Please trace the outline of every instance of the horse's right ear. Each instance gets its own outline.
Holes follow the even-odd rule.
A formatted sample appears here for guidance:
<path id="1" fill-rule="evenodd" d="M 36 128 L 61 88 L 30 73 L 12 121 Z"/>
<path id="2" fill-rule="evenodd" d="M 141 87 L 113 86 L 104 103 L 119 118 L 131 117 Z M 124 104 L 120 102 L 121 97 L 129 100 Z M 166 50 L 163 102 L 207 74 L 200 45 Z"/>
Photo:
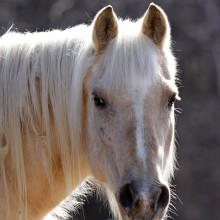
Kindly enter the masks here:
<path id="1" fill-rule="evenodd" d="M 93 41 L 97 52 L 102 52 L 107 45 L 109 41 L 116 37 L 118 33 L 118 21 L 117 17 L 114 12 L 112 6 L 108 6 L 99 11 L 94 20 L 93 31 Z"/>

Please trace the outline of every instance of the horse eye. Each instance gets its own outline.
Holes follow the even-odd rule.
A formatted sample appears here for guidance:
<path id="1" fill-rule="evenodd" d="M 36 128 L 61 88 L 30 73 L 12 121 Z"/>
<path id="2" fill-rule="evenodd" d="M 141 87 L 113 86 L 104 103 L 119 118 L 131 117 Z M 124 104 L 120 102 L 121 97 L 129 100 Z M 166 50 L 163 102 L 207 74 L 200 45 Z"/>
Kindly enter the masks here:
<path id="1" fill-rule="evenodd" d="M 175 102 L 176 100 L 176 93 L 172 93 L 174 94 L 170 96 L 168 100 L 168 107 L 171 108 Z"/>
<path id="2" fill-rule="evenodd" d="M 105 101 L 97 96 L 93 96 L 95 97 L 93 98 L 95 106 L 103 109 L 104 107 L 105 109 L 106 105 Z"/>

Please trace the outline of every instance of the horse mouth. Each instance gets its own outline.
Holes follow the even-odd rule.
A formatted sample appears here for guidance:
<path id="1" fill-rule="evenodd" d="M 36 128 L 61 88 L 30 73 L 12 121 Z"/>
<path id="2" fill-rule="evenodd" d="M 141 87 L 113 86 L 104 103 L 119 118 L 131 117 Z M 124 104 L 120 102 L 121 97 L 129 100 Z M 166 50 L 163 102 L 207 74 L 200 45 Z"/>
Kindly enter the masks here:
<path id="1" fill-rule="evenodd" d="M 151 215 L 153 214 L 146 214 L 146 215 L 142 217 L 138 216 L 140 217 L 136 216 L 138 217 L 134 216 L 128 216 L 130 215 L 123 216 L 123 218 L 121 219 L 126 220 L 159 220 L 163 219 L 163 216 L 165 215 L 161 215 L 159 216 L 155 214 Z"/>
<path id="2" fill-rule="evenodd" d="M 152 217 L 147 217 L 139 218 L 131 217 L 127 217 L 122 220 L 154 220 L 154 218 Z"/>
<path id="3" fill-rule="evenodd" d="M 164 213 L 157 212 L 156 214 L 153 210 L 149 210 L 144 213 L 140 211 L 141 212 L 131 213 L 127 213 L 123 212 L 125 211 L 121 212 L 122 218 L 124 220 L 159 220 L 163 219 Z"/>

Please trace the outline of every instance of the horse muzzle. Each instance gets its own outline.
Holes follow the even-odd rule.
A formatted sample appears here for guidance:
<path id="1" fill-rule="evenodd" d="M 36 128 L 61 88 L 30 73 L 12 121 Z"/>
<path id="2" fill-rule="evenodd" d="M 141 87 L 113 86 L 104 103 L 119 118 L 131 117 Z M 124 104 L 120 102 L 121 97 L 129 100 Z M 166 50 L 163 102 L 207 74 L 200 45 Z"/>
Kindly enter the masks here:
<path id="1" fill-rule="evenodd" d="M 166 212 L 168 205 L 170 201 L 170 193 L 169 188 L 165 185 L 161 184 L 153 185 L 147 185 L 147 189 L 134 182 L 130 182 L 122 185 L 117 194 L 116 197 L 119 204 L 119 208 L 124 220 L 157 220 L 162 219 Z"/>

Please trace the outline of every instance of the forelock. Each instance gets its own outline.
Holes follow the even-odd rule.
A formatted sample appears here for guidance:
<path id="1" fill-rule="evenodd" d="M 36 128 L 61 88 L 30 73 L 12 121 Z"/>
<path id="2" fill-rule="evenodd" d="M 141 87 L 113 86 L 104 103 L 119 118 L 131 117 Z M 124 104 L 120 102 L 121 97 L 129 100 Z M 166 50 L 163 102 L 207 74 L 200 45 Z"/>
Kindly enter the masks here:
<path id="1" fill-rule="evenodd" d="M 111 41 L 103 54 L 101 58 L 104 69 L 104 73 L 103 78 L 105 82 L 109 82 L 114 83 L 113 85 L 117 86 L 123 84 L 128 84 L 136 80 L 140 80 L 144 79 L 150 82 L 156 81 L 154 80 L 161 75 L 160 55 L 158 49 L 154 43 L 141 32 L 141 20 L 134 22 L 127 20 L 119 20 L 119 32 L 117 37 Z"/>

